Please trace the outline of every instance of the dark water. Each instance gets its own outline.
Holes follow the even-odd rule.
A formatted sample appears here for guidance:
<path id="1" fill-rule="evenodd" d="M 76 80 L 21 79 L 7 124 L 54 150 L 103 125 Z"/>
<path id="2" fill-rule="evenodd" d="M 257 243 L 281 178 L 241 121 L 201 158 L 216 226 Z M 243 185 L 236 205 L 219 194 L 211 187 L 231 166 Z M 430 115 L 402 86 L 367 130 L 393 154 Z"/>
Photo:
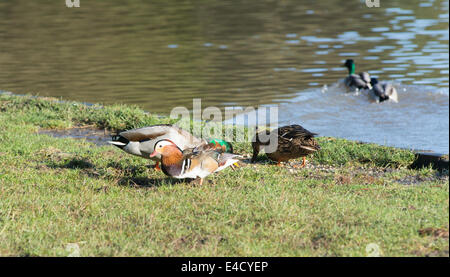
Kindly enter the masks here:
<path id="1" fill-rule="evenodd" d="M 280 123 L 298 123 L 323 135 L 336 136 L 403 147 L 449 152 L 449 59 L 448 55 L 449 25 L 449 2 L 441 0 L 409 1 L 394 1 L 380 0 L 381 8 L 367 8 L 364 1 L 353 0 L 315 1 L 275 0 L 241 1 L 195 1 L 81 0 L 81 8 L 67 8 L 64 0 L 1 0 L 0 5 L 0 89 L 20 94 L 29 93 L 90 102 L 137 104 L 148 111 L 168 114 L 174 106 L 192 107 L 192 98 L 202 98 L 202 106 L 280 105 Z M 363 95 L 345 94 L 343 89 L 335 84 L 346 75 L 345 69 L 340 66 L 345 58 L 354 58 L 358 70 L 365 70 L 381 79 L 395 82 L 399 90 L 399 103 L 372 104 Z"/>

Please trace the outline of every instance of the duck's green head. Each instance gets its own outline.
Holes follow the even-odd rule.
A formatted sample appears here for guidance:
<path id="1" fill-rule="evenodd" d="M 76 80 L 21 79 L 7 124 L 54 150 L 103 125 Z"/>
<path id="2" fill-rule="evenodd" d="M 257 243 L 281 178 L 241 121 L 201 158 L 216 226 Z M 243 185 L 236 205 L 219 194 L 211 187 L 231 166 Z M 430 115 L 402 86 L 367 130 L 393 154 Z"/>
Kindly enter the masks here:
<path id="1" fill-rule="evenodd" d="M 355 64 L 353 60 L 354 59 L 347 59 L 344 64 L 343 66 L 348 68 L 349 72 L 349 75 L 355 73 Z"/>
<path id="2" fill-rule="evenodd" d="M 233 149 L 232 144 L 224 140 L 220 139 L 212 139 L 208 142 L 211 143 L 218 144 L 225 148 L 225 152 L 232 153 L 233 153 Z"/>

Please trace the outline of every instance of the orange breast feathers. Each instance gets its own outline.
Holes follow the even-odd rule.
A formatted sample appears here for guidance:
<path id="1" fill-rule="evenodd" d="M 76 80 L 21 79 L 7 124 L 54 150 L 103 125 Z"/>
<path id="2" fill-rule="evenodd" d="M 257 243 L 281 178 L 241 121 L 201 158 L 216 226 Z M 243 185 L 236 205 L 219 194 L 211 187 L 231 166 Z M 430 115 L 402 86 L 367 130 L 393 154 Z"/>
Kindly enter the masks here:
<path id="1" fill-rule="evenodd" d="M 169 145 L 166 146 L 165 145 L 161 151 L 162 157 L 162 163 L 168 165 L 173 165 L 178 163 L 183 160 L 183 155 L 181 151 L 175 146 Z"/>

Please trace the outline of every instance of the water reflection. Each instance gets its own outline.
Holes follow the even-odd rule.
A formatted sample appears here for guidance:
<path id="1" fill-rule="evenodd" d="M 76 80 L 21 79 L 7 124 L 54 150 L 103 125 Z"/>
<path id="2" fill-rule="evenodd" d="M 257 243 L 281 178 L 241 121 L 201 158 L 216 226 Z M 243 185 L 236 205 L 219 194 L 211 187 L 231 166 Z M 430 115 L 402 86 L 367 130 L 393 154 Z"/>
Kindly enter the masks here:
<path id="1" fill-rule="evenodd" d="M 358 70 L 365 70 L 382 80 L 392 80 L 407 86 L 431 85 L 436 93 L 440 88 L 448 93 L 448 1 L 384 1 L 381 8 L 367 8 L 364 3 L 344 0 L 324 1 L 306 1 L 300 5 L 295 0 L 229 1 L 166 1 L 100 0 L 84 1 L 79 8 L 66 9 L 63 1 L 50 1 L 2 0 L 0 4 L 0 89 L 21 93 L 34 93 L 90 102 L 114 103 L 119 102 L 137 104 L 152 112 L 167 113 L 175 106 L 192 106 L 192 98 L 202 98 L 203 104 L 224 107 L 228 105 L 263 105 L 277 103 L 291 103 L 311 88 L 321 88 L 324 84 L 333 85 L 347 73 L 340 65 L 348 56 L 356 60 Z M 320 102 L 312 109 L 325 114 L 327 107 Z M 432 101 L 444 101 L 448 111 L 448 98 Z M 322 125 L 334 125 L 324 119 Z M 431 107 L 443 104 L 430 102 Z M 436 113 L 434 121 L 441 121 Z M 444 129 L 448 139 L 448 125 Z"/>

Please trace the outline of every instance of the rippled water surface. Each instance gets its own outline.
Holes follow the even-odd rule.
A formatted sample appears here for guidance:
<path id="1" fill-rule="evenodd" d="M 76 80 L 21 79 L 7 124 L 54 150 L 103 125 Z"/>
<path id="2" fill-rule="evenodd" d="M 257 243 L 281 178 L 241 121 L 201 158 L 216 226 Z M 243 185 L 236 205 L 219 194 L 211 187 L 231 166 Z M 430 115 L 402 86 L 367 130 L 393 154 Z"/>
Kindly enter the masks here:
<path id="1" fill-rule="evenodd" d="M 0 89 L 20 94 L 30 93 L 91 102 L 136 104 L 151 112 L 167 114 L 176 106 L 192 107 L 192 98 L 201 98 L 203 107 L 214 105 L 220 107 L 235 106 L 280 105 L 280 123 L 299 123 L 311 130 L 321 134 L 403 147 L 449 152 L 449 55 L 448 45 L 449 35 L 449 2 L 441 0 L 409 1 L 381 1 L 381 8 L 367 8 L 364 1 L 353 0 L 317 1 L 272 0 L 268 1 L 193 1 L 81 0 L 81 8 L 66 8 L 64 0 L 1 0 L 0 5 Z M 337 83 L 346 75 L 346 69 L 340 66 L 347 57 L 356 60 L 356 69 L 367 71 L 382 80 L 394 82 L 399 90 L 399 103 L 374 104 L 363 94 L 346 93 Z"/>

